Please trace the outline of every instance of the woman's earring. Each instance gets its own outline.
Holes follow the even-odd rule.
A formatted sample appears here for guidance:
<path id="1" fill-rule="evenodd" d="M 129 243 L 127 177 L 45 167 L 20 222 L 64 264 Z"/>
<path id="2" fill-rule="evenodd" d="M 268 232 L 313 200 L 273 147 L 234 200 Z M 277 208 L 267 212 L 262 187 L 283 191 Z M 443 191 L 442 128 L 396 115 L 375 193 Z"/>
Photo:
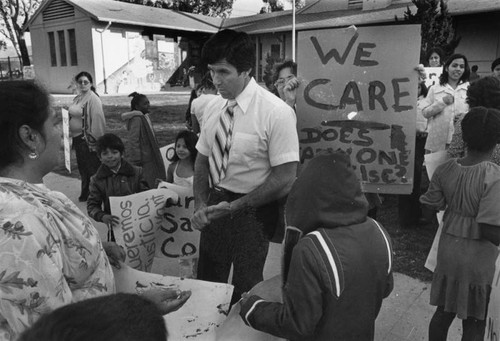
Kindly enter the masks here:
<path id="1" fill-rule="evenodd" d="M 28 155 L 29 159 L 34 160 L 38 159 L 39 155 L 36 151 L 37 150 L 35 150 L 31 151 Z"/>

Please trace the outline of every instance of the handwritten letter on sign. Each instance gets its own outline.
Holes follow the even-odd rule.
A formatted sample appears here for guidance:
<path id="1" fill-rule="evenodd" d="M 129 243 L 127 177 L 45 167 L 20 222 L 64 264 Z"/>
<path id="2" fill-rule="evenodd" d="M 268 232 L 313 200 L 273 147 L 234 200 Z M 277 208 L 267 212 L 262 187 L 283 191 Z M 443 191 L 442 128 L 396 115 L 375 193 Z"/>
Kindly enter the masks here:
<path id="1" fill-rule="evenodd" d="M 334 150 L 341 149 L 349 153 L 363 187 L 366 192 L 400 193 L 411 193 L 413 179 L 413 166 L 416 125 L 417 73 L 414 69 L 418 64 L 420 41 L 420 27 L 415 25 L 333 29 L 299 32 L 298 51 L 299 78 L 301 82 L 297 104 L 297 109 L 301 164 L 305 163 L 323 150 Z"/>
<path id="2" fill-rule="evenodd" d="M 171 203 L 167 203 L 157 240 L 158 244 L 152 272 L 165 275 L 187 277 L 194 277 L 198 256 L 200 232 L 191 227 L 191 223 L 190 219 L 194 213 L 194 199 L 192 187 L 184 187 L 165 182 L 161 182 L 158 188 L 166 188 L 173 191 L 178 195 L 178 199 Z"/>
<path id="3" fill-rule="evenodd" d="M 118 226 L 114 230 L 117 243 L 125 248 L 126 254 L 126 263 L 135 269 L 148 272 L 151 270 L 156 248 L 158 233 L 164 215 L 166 201 L 170 198 L 175 201 L 179 198 L 176 193 L 170 190 L 164 189 L 154 189 L 132 195 L 120 197 L 110 197 L 110 206 L 112 215 L 119 217 L 120 221 Z"/>
<path id="4" fill-rule="evenodd" d="M 69 173 L 71 173 L 71 166 L 70 162 L 71 154 L 71 146 L 69 130 L 69 121 L 70 119 L 68 110 L 64 109 L 62 109 L 63 131 L 63 138 L 64 154 L 65 166 Z"/>

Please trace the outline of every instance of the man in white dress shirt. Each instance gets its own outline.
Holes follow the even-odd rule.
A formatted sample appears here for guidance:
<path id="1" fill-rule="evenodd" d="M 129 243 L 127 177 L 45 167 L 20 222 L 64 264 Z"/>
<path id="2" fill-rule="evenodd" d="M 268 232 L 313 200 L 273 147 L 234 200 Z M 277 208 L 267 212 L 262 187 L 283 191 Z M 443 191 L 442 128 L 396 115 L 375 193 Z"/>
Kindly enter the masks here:
<path id="1" fill-rule="evenodd" d="M 217 99 L 211 101 L 204 111 L 209 115 L 203 126 L 197 147 L 198 155 L 195 165 L 194 187 L 195 211 L 192 221 L 194 227 L 201 230 L 198 279 L 227 283 L 231 264 L 234 266 L 232 283 L 235 287 L 232 303 L 238 301 L 243 292 L 247 291 L 263 279 L 262 272 L 267 253 L 270 237 L 274 231 L 278 216 L 278 207 L 276 200 L 287 194 L 295 178 L 299 155 L 299 147 L 295 115 L 292 108 L 280 99 L 258 85 L 251 75 L 255 60 L 255 45 L 247 34 L 230 30 L 223 30 L 214 35 L 203 47 L 202 58 L 208 65 L 213 81 L 220 95 Z"/>

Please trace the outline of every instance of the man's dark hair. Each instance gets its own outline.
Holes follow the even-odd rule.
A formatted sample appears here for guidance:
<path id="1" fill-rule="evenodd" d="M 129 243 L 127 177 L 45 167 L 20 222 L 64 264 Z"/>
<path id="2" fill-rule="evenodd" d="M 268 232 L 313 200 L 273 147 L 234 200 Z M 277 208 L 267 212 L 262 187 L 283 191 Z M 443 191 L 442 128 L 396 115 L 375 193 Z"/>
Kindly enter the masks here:
<path id="1" fill-rule="evenodd" d="M 100 154 L 108 148 L 113 150 L 117 150 L 123 155 L 125 147 L 123 142 L 117 135 L 110 133 L 106 133 L 97 140 L 96 150 L 98 155 L 100 156 Z"/>
<path id="2" fill-rule="evenodd" d="M 235 30 L 225 29 L 212 36 L 204 45 L 202 51 L 202 59 L 205 64 L 213 64 L 225 59 L 228 63 L 232 65 L 237 69 L 238 73 L 244 72 L 254 68 L 255 60 L 255 45 L 247 33 L 234 31 Z"/>
<path id="3" fill-rule="evenodd" d="M 282 63 L 278 64 L 275 69 L 274 74 L 273 81 L 275 82 L 278 80 L 279 76 L 279 74 L 283 69 L 290 68 L 293 75 L 296 76 L 297 76 L 297 63 L 296 63 L 291 60 L 287 60 Z"/>
<path id="4" fill-rule="evenodd" d="M 20 336 L 19 341 L 104 341 L 140 341 L 144 340 L 153 341 L 165 341 L 167 337 L 167 332 L 164 319 L 158 307 L 152 302 L 138 295 L 121 293 L 112 295 L 93 298 L 66 305 L 42 316 L 35 324 Z"/>
<path id="5" fill-rule="evenodd" d="M 32 129 L 38 131 L 44 138 L 44 133 L 43 128 L 44 124 L 49 117 L 51 103 L 49 94 L 43 86 L 31 80 L 24 80 L 22 81 L 6 81 L 0 82 L 0 101 L 3 107 L 0 117 L 0 169 L 23 161 L 23 153 L 29 150 L 19 135 L 19 128 L 24 125 L 28 126 Z"/>
<path id="6" fill-rule="evenodd" d="M 496 146 L 500 141 L 500 111 L 495 109 L 482 107 L 474 107 L 466 114 L 461 123 L 463 139 L 468 149 L 480 152 L 487 152 Z"/>
<path id="7" fill-rule="evenodd" d="M 481 106 L 488 108 L 492 108 L 500 110 L 500 80 L 492 75 L 487 77 L 483 77 L 470 84 L 467 90 L 467 102 L 471 108 Z"/>

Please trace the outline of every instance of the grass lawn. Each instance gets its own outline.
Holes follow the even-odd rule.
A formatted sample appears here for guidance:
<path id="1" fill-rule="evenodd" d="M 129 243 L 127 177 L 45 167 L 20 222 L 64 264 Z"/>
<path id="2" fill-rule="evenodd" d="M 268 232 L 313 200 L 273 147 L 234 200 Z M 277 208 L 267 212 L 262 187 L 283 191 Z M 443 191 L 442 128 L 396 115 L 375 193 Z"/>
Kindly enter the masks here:
<path id="1" fill-rule="evenodd" d="M 437 222 L 404 231 L 398 227 L 397 195 L 384 195 L 384 201 L 382 206 L 379 210 L 377 219 L 388 231 L 392 238 L 395 255 L 393 267 L 395 271 L 423 281 L 431 281 L 432 273 L 423 267 L 437 227 Z M 172 143 L 179 131 L 185 129 L 185 114 L 190 94 L 182 93 L 168 94 L 156 94 L 148 95 L 151 105 L 151 118 L 160 146 Z M 102 96 L 108 131 L 116 134 L 122 138 L 127 148 L 127 131 L 124 123 L 119 116 L 123 113 L 130 110 L 130 99 L 125 96 Z M 61 158 L 61 165 L 54 171 L 63 175 L 78 177 L 78 172 L 76 162 L 73 151 L 71 160 L 72 174 L 68 173 L 65 169 L 62 154 Z M 71 104 L 73 97 L 63 95 L 54 97 L 54 105 L 59 108 Z"/>

